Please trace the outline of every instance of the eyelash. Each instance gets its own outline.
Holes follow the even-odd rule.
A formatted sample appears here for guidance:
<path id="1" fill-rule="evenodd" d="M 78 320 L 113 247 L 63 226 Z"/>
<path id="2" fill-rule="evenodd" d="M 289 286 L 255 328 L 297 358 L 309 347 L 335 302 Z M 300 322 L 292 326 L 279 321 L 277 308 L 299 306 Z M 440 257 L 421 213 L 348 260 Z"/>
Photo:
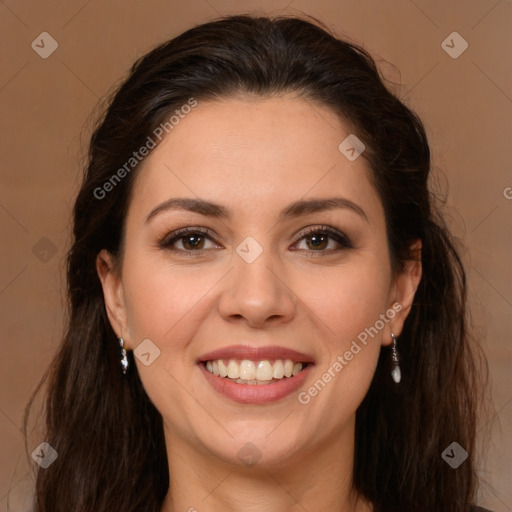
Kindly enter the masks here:
<path id="1" fill-rule="evenodd" d="M 313 227 L 300 234 L 294 245 L 301 241 L 309 235 L 315 234 L 320 235 L 326 235 L 340 244 L 343 249 L 317 250 L 305 250 L 311 253 L 311 257 L 330 255 L 339 251 L 353 248 L 353 244 L 346 235 L 325 225 L 322 225 L 317 227 Z M 196 251 L 177 249 L 171 247 L 175 242 L 180 240 L 191 234 L 197 234 L 203 236 L 211 241 L 215 242 L 213 234 L 209 229 L 203 228 L 194 228 L 190 227 L 180 229 L 166 236 L 159 244 L 160 248 L 172 251 L 176 251 L 192 257 L 201 256 L 203 252 L 211 249 L 200 249 Z"/>

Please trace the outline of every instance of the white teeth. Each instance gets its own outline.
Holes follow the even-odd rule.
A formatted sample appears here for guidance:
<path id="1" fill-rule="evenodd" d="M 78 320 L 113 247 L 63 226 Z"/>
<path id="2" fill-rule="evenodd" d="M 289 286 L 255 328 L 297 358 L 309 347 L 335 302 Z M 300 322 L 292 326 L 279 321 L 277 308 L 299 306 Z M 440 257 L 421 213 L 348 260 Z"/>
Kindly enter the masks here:
<path id="1" fill-rule="evenodd" d="M 279 379 L 283 378 L 285 374 L 283 361 L 279 360 L 274 361 L 273 370 L 273 377 L 277 379 Z"/>
<path id="2" fill-rule="evenodd" d="M 217 363 L 218 363 L 219 375 L 221 377 L 227 377 L 228 373 L 227 368 L 223 361 L 222 360 L 218 360 Z"/>
<path id="3" fill-rule="evenodd" d="M 302 363 L 295 363 L 293 367 L 292 375 L 294 376 L 301 372 L 302 370 Z"/>
<path id="4" fill-rule="evenodd" d="M 288 359 L 285 360 L 277 359 L 272 363 L 268 360 L 253 361 L 245 359 L 239 362 L 231 358 L 226 364 L 224 360 L 219 359 L 206 362 L 206 370 L 215 375 L 231 379 L 238 383 L 247 384 L 258 384 L 267 383 L 273 380 L 279 380 L 285 377 L 289 378 L 296 375 L 302 371 L 306 365 L 300 362 L 294 362 Z"/>
<path id="5" fill-rule="evenodd" d="M 240 376 L 239 371 L 240 373 L 239 365 L 233 360 L 229 360 L 229 362 L 227 368 L 227 376 L 232 379 L 238 379 Z"/>
<path id="6" fill-rule="evenodd" d="M 252 361 L 248 360 L 243 360 L 240 364 L 239 378 L 245 380 L 252 380 L 256 378 L 256 369 L 255 365 Z"/>
<path id="7" fill-rule="evenodd" d="M 256 370 L 256 379 L 262 381 L 267 381 L 272 380 L 273 376 L 273 370 L 272 366 L 268 360 L 264 360 L 259 362 Z"/>

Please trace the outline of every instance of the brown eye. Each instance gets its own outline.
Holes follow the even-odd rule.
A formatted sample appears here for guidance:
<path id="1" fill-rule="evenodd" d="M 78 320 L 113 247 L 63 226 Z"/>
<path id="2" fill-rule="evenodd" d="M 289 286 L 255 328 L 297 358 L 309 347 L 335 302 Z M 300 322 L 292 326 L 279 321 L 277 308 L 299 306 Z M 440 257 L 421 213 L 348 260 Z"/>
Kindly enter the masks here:
<path id="1" fill-rule="evenodd" d="M 209 232 L 210 231 L 199 228 L 184 228 L 172 233 L 160 243 L 160 247 L 165 249 L 187 253 L 196 252 L 200 252 L 209 249 L 204 246 L 207 241 L 215 242 Z M 181 247 L 179 247 L 178 243 L 181 243 Z"/>
<path id="2" fill-rule="evenodd" d="M 319 253 L 319 255 L 324 254 L 330 254 L 345 249 L 352 248 L 353 246 L 349 238 L 344 234 L 326 226 L 311 228 L 301 235 L 297 243 L 298 243 L 305 239 L 306 251 Z M 328 249 L 330 241 L 335 241 L 334 247 Z M 341 248 L 336 248 L 336 242 Z"/>
<path id="3" fill-rule="evenodd" d="M 180 237 L 180 240 L 182 240 L 182 244 L 184 248 L 188 250 L 191 249 L 203 249 L 205 239 L 203 235 L 197 234 L 191 234 L 184 236 Z"/>
<path id="4" fill-rule="evenodd" d="M 326 248 L 329 242 L 330 236 L 324 234 L 318 233 L 314 233 L 310 235 L 307 235 L 305 238 L 307 242 L 306 243 L 310 242 L 312 247 L 316 250 L 317 249 L 321 249 Z"/>

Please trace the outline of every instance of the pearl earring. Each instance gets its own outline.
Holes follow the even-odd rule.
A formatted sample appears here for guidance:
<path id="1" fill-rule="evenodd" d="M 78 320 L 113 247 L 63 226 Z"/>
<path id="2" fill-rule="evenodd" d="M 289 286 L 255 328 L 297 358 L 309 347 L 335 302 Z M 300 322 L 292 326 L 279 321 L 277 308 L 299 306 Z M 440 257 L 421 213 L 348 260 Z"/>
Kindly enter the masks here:
<path id="1" fill-rule="evenodd" d="M 126 351 L 124 347 L 124 342 L 123 337 L 119 338 L 119 342 L 121 349 L 122 358 L 120 362 L 121 364 L 123 374 L 126 374 L 127 369 L 129 364 L 128 362 L 127 355 Z"/>
<path id="2" fill-rule="evenodd" d="M 392 346 L 392 357 L 393 367 L 391 373 L 391 375 L 395 383 L 399 383 L 401 380 L 401 372 L 399 364 L 399 360 L 397 348 L 397 340 L 394 334 L 390 333 L 393 341 Z"/>

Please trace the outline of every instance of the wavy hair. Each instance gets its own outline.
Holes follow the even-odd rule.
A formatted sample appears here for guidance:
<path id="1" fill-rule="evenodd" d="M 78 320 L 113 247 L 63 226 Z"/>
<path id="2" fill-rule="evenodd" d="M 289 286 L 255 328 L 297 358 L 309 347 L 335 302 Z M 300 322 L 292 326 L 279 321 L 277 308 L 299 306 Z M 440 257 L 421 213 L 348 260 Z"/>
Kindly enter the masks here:
<path id="1" fill-rule="evenodd" d="M 166 119 L 192 97 L 199 101 L 250 94 L 262 97 L 290 93 L 331 109 L 366 144 L 365 157 L 371 170 L 371 178 L 384 207 L 393 270 L 400 271 L 406 261 L 415 257 L 408 251 L 413 240 L 422 239 L 422 278 L 399 341 L 404 370 L 400 387 L 391 386 L 388 349 L 383 347 L 371 387 L 356 414 L 354 488 L 371 502 L 377 512 L 466 512 L 474 499 L 477 480 L 474 461 L 477 413 L 480 393 L 479 349 L 470 335 L 465 272 L 454 241 L 444 223 L 433 192 L 429 189 L 430 151 L 424 127 L 417 115 L 387 89 L 372 57 L 362 47 L 334 36 L 324 25 L 299 18 L 240 15 L 221 18 L 193 28 L 160 45 L 138 60 L 110 99 L 92 134 L 84 177 L 73 210 L 73 242 L 67 256 L 67 290 L 69 313 L 61 345 L 25 410 L 24 428 L 32 401 L 42 384 L 48 380 L 45 408 L 45 439 L 60 454 L 54 463 L 36 474 L 36 512 L 159 512 L 169 486 L 168 464 L 161 416 L 147 396 L 136 370 L 121 375 L 117 339 L 107 317 L 102 290 L 95 264 L 99 251 L 104 248 L 121 259 L 125 218 L 139 164 L 101 200 L 96 193 Z M 441 457 L 442 451 L 455 440 L 470 454 L 467 460 L 455 471 Z M 135 368 L 132 352 L 127 353 L 131 367 Z"/>

